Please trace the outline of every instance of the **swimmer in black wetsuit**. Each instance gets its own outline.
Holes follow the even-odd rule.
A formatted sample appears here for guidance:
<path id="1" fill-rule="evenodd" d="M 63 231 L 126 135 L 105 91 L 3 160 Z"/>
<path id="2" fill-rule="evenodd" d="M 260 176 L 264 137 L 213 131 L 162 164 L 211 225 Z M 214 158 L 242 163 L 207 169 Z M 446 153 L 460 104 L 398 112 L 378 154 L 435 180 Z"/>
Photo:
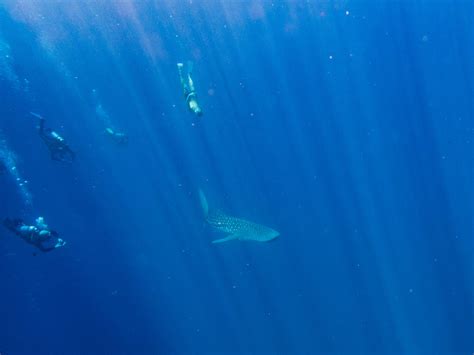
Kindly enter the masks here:
<path id="1" fill-rule="evenodd" d="M 188 62 L 188 65 L 186 79 L 183 75 L 183 67 L 184 67 L 183 63 L 177 63 L 178 70 L 181 83 L 183 90 L 184 97 L 188 106 L 189 110 L 199 117 L 203 114 L 201 109 L 197 101 L 197 97 L 193 81 L 191 76 L 192 72 L 192 68 L 193 66 L 192 62 Z"/>

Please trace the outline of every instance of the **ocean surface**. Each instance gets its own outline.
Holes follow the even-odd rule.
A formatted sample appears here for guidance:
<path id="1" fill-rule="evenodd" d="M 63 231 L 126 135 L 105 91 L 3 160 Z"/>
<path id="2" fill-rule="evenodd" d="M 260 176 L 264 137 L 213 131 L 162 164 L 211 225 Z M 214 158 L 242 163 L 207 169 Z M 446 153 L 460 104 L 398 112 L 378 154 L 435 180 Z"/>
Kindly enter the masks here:
<path id="1" fill-rule="evenodd" d="M 0 174 L 0 218 L 20 218 L 31 225 L 40 215 L 68 244 L 45 254 L 0 225 L 0 354 L 145 354 L 218 352 L 271 353 L 355 353 L 472 354 L 474 350 L 474 32 L 474 3 L 470 1 L 315 1 L 186 1 L 0 0 L 0 160 L 6 168 Z M 213 245 L 211 241 L 225 236 L 207 223 L 197 191 L 205 192 L 210 208 L 277 230 L 281 236 L 270 242 L 235 240 Z M 54 162 L 38 133 L 38 118 L 32 112 L 45 118 L 45 124 L 61 135 L 77 156 L 73 163 Z M 187 109 L 176 64 L 193 62 L 192 78 L 203 115 L 199 118 Z M 122 145 L 106 132 L 107 128 L 126 134 L 129 142 Z"/>

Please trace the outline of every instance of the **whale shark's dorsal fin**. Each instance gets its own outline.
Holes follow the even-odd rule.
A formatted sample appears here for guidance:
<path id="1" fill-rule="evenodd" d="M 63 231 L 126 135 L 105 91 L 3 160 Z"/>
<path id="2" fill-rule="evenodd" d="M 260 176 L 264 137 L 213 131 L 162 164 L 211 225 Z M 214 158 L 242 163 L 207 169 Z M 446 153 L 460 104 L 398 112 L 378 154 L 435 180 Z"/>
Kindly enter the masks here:
<path id="1" fill-rule="evenodd" d="M 198 191 L 199 195 L 200 203 L 203 210 L 203 212 L 205 216 L 205 218 L 207 218 L 209 213 L 209 208 L 207 200 L 202 190 L 200 188 Z"/>

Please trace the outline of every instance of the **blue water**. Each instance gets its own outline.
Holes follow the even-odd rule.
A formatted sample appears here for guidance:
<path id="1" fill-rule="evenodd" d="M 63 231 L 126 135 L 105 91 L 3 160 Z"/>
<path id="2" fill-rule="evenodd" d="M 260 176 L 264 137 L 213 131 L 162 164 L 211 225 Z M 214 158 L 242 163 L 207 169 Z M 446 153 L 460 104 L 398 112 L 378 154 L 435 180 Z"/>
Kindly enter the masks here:
<path id="1" fill-rule="evenodd" d="M 68 242 L 65 247 L 43 255 L 2 227 L 0 231 L 0 354 L 17 354 L 217 352 L 344 353 L 472 353 L 474 349 L 474 136 L 474 57 L 473 4 L 468 1 L 205 1 L 6 1 L 0 1 L 0 157 L 9 168 L 0 178 L 0 217 L 19 217 L 31 222 L 40 215 Z M 216 245 L 209 242 L 222 236 L 205 224 L 197 192 L 202 187 L 211 205 L 233 215 L 277 229 L 282 235 L 272 243 L 234 241 Z M 29 112 L 41 113 L 78 154 L 75 163 L 67 165 L 52 161 L 37 132 L 37 120 Z M 194 61 L 193 77 L 204 116 L 198 119 L 186 109 L 175 63 Z M 129 135 L 129 145 L 120 147 L 103 132 L 108 125 Z"/>

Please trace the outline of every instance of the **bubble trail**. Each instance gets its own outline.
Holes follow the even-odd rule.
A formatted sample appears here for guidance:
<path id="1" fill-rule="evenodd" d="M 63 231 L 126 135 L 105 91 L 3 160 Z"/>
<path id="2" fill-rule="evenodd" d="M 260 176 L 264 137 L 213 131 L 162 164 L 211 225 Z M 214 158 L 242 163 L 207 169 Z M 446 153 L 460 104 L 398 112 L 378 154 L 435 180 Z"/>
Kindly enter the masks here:
<path id="1" fill-rule="evenodd" d="M 0 162 L 5 166 L 6 170 L 13 180 L 16 185 L 21 196 L 23 202 L 25 206 L 30 206 L 32 203 L 32 196 L 28 188 L 28 181 L 23 178 L 17 168 L 17 159 L 15 155 L 8 146 L 6 140 L 0 138 Z"/>

